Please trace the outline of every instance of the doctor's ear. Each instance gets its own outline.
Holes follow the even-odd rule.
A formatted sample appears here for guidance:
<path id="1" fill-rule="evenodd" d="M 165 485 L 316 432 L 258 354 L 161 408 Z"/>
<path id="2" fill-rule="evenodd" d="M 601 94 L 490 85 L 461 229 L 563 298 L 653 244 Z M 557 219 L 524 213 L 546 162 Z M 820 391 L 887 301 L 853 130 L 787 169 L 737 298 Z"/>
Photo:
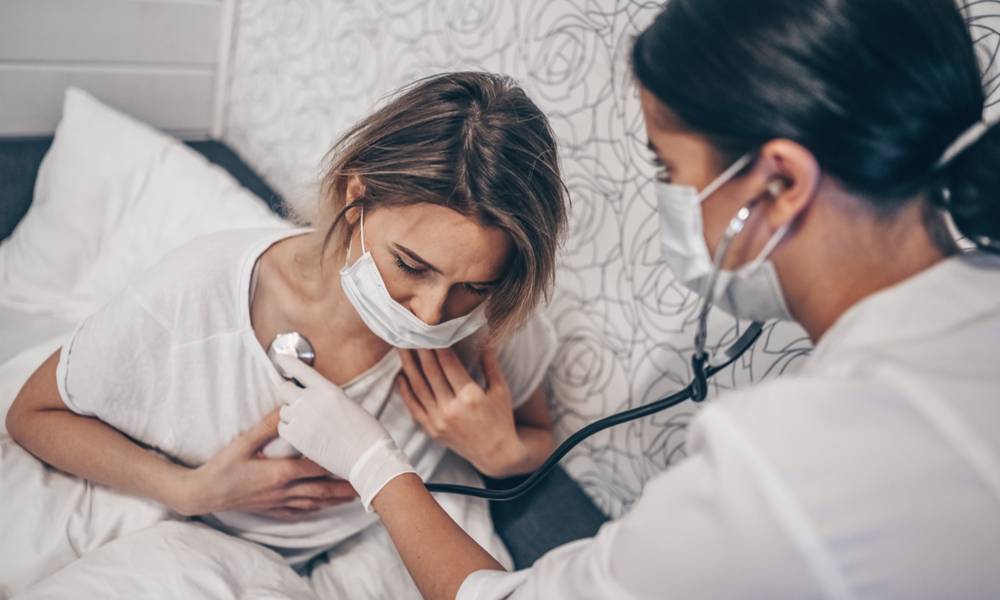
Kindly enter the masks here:
<path id="1" fill-rule="evenodd" d="M 820 183 L 821 170 L 813 154 L 803 146 L 793 141 L 780 139 L 771 141 L 762 146 L 759 154 L 758 167 L 768 182 L 766 190 L 770 200 L 771 207 L 767 214 L 767 219 L 773 230 L 791 222 L 806 209 L 814 197 Z"/>

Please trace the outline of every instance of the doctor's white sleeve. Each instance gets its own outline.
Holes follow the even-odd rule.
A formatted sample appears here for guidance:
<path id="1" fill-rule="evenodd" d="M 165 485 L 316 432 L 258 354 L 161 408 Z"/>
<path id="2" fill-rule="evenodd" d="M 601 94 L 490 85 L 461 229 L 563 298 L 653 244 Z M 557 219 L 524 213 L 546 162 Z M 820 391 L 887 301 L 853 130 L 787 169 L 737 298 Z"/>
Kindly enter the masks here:
<path id="1" fill-rule="evenodd" d="M 795 504 L 749 441 L 727 416 L 710 406 L 698 414 L 691 427 L 688 458 L 648 482 L 640 498 L 625 517 L 605 525 L 594 538 L 573 542 L 549 552 L 528 569 L 512 573 L 482 570 L 469 575 L 460 589 L 457 600 L 550 600 L 702 598 L 825 598 L 838 596 L 820 583 L 823 564 L 817 566 L 815 541 L 808 525 L 797 520 Z"/>

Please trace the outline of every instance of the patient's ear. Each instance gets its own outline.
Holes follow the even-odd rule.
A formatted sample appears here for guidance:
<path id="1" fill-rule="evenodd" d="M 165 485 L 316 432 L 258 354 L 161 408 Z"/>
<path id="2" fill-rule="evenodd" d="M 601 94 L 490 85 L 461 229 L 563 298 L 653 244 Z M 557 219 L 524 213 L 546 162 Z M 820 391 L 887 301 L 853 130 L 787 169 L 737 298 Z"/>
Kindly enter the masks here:
<path id="1" fill-rule="evenodd" d="M 351 175 L 347 181 L 344 194 L 345 206 L 348 206 L 363 196 L 365 192 L 365 186 L 359 175 Z M 358 222 L 361 213 L 360 209 L 355 207 L 347 210 L 344 215 L 345 220 L 352 226 Z"/>

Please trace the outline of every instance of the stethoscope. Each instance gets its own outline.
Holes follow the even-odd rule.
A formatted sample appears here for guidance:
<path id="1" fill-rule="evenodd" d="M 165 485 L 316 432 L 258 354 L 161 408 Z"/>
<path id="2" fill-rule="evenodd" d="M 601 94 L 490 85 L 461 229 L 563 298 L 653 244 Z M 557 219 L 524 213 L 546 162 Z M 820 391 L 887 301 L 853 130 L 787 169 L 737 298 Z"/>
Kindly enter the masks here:
<path id="1" fill-rule="evenodd" d="M 482 498 L 493 501 L 508 501 L 523 495 L 537 485 L 559 462 L 567 453 L 586 439 L 603 430 L 667 410 L 687 400 L 700 403 L 707 397 L 709 380 L 716 374 L 730 365 L 750 349 L 762 333 L 764 323 L 755 321 L 751 323 L 737 340 L 714 357 L 706 349 L 708 315 L 714 304 L 714 293 L 722 263 L 733 239 L 744 227 L 750 215 L 748 204 L 731 220 L 719 244 L 712 272 L 701 291 L 702 304 L 699 311 L 691 363 L 693 375 L 689 384 L 679 391 L 655 401 L 602 418 L 583 427 L 571 435 L 559 445 L 540 467 L 515 486 L 505 489 L 495 489 L 444 483 L 426 483 L 429 492 L 458 494 Z M 298 332 L 279 333 L 266 352 L 282 376 L 291 379 L 274 360 L 276 355 L 294 356 L 312 367 L 315 360 L 315 352 L 310 342 Z"/>

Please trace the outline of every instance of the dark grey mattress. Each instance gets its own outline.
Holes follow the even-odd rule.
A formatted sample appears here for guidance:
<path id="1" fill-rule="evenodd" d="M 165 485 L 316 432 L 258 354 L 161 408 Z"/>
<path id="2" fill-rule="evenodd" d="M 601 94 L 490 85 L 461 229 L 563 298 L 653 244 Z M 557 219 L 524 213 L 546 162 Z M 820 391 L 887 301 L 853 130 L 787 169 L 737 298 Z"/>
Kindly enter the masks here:
<path id="1" fill-rule="evenodd" d="M 581 489 L 560 467 L 530 493 L 511 502 L 494 502 L 491 507 L 496 529 L 512 554 L 517 568 L 529 566 L 549 549 L 573 540 L 594 535 L 606 518 Z M 29 208 L 40 161 L 51 144 L 52 137 L 24 139 L 0 139 L 0 240 L 8 237 Z M 213 163 L 224 168 L 244 186 L 267 202 L 274 211 L 281 215 L 281 198 L 233 151 L 224 144 L 216 141 L 185 142 Z M 513 484 L 516 480 L 486 482 L 491 487 L 506 487 Z"/>

